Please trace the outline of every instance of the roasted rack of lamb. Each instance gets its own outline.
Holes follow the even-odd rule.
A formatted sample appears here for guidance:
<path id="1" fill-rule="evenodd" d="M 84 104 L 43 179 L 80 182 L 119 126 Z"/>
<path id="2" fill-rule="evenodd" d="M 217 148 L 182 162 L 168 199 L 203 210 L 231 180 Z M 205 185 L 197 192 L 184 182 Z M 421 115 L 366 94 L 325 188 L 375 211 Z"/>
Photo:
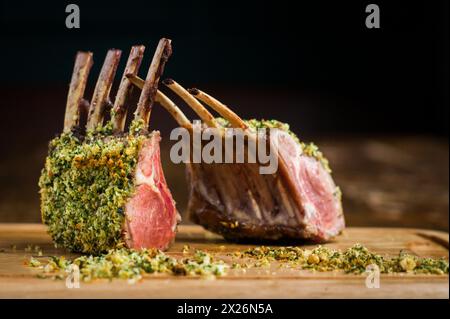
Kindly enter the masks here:
<path id="1" fill-rule="evenodd" d="M 197 89 L 185 89 L 171 78 L 162 82 L 193 109 L 202 120 L 204 129 L 213 128 L 240 128 L 251 137 L 258 127 L 277 128 L 277 133 L 270 137 L 277 140 L 278 170 L 272 174 L 260 174 L 259 163 L 195 163 L 191 161 L 186 164 L 189 193 L 188 213 L 191 220 L 207 229 L 220 234 L 230 240 L 266 240 L 270 241 L 285 240 L 289 241 L 306 240 L 317 242 L 328 241 L 341 232 L 345 226 L 340 190 L 334 183 L 327 160 L 314 144 L 306 144 L 300 141 L 295 134 L 290 131 L 288 125 L 274 120 L 270 121 L 243 120 L 227 106 L 211 96 Z M 179 125 L 186 128 L 192 132 L 192 124 L 174 103 L 166 103 L 162 105 L 172 114 Z M 130 73 L 129 78 L 137 87 L 143 88 L 145 81 Z M 204 103 L 220 114 L 223 118 L 215 118 L 200 102 Z M 224 133 L 223 138 L 228 138 Z"/>
<path id="2" fill-rule="evenodd" d="M 136 46 L 132 48 L 114 103 L 110 102 L 109 95 L 121 53 L 119 50 L 110 50 L 106 56 L 90 105 L 83 97 L 89 72 L 92 65 L 92 52 L 78 52 L 68 95 L 63 133 L 50 142 L 48 155 L 39 182 L 40 189 L 42 218 L 56 244 L 77 252 L 96 253 L 118 247 L 165 249 L 174 239 L 179 216 L 162 171 L 159 149 L 160 136 L 158 131 L 149 132 L 147 128 L 153 103 L 157 102 L 171 114 L 181 127 L 193 133 L 193 124 L 171 100 L 158 89 L 158 83 L 166 62 L 172 52 L 170 40 L 161 38 L 145 80 L 140 79 L 137 74 L 143 56 L 144 46 Z M 203 130 L 214 128 L 223 133 L 228 128 L 238 128 L 247 133 L 247 141 L 257 135 L 255 130 L 262 127 L 278 129 L 270 132 L 267 141 L 277 141 L 278 170 L 270 174 L 260 174 L 260 163 L 196 163 L 191 161 L 186 163 L 189 191 L 188 214 L 193 221 L 231 240 L 249 239 L 256 240 L 309 240 L 320 242 L 329 240 L 342 231 L 345 225 L 339 188 L 334 184 L 327 161 L 315 145 L 302 143 L 286 124 L 276 121 L 243 120 L 229 108 L 211 96 L 197 89 L 186 90 L 172 79 L 162 82 L 191 107 L 203 121 Z M 128 132 L 124 132 L 127 107 L 133 84 L 142 90 L 135 115 Z M 80 126 L 80 112 L 88 104 L 89 108 L 85 133 Z M 223 117 L 215 118 L 201 102 L 206 103 Z M 111 119 L 104 125 L 104 118 L 109 106 Z M 221 132 L 223 140 L 229 138 Z"/>
<path id="3" fill-rule="evenodd" d="M 78 52 L 71 80 L 67 101 L 63 132 L 50 142 L 48 155 L 39 181 L 41 200 L 42 221 L 46 224 L 55 244 L 76 252 L 97 253 L 118 247 L 165 249 L 174 240 L 177 224 L 180 218 L 165 180 L 160 160 L 160 136 L 158 131 L 149 132 L 147 128 L 153 103 L 157 97 L 157 86 L 165 64 L 171 53 L 171 40 L 161 39 L 155 53 L 142 89 L 134 118 L 128 131 L 124 131 L 128 103 L 133 86 L 125 75 L 137 73 L 143 57 L 144 46 L 133 46 L 113 105 L 109 99 L 109 95 L 121 54 L 120 50 L 109 50 L 101 70 L 90 105 L 83 97 L 88 77 L 93 61 L 93 55 L 89 52 Z M 81 111 L 85 105 L 89 106 L 86 130 L 81 129 L 80 124 Z M 104 124 L 104 117 L 111 106 L 111 119 Z"/>

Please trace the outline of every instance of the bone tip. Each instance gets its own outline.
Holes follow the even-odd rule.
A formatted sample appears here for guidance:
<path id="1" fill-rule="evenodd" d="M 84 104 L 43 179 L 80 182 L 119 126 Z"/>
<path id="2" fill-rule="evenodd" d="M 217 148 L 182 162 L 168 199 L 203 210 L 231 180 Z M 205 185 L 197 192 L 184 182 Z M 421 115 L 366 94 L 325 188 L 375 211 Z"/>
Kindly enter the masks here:
<path id="1" fill-rule="evenodd" d="M 120 49 L 119 49 L 112 48 L 108 50 L 108 53 L 116 57 L 120 56 L 122 52 Z"/>
<path id="2" fill-rule="evenodd" d="M 77 53 L 75 57 L 75 68 L 81 68 L 85 67 L 90 68 L 93 64 L 93 53 L 89 51 L 77 51 Z"/>
<path id="3" fill-rule="evenodd" d="M 190 94 L 195 96 L 199 94 L 201 92 L 196 88 L 189 88 L 188 91 Z"/>
<path id="4" fill-rule="evenodd" d="M 168 39 L 163 38 L 162 41 L 164 43 L 163 58 L 166 60 L 171 56 L 173 52 L 172 48 L 171 41 L 172 40 Z"/>
<path id="5" fill-rule="evenodd" d="M 77 51 L 76 57 L 79 58 L 83 58 L 88 59 L 92 58 L 93 54 L 91 51 Z"/>
<path id="6" fill-rule="evenodd" d="M 165 85 L 170 85 L 174 84 L 174 80 L 170 78 L 168 78 L 164 80 L 161 82 Z"/>

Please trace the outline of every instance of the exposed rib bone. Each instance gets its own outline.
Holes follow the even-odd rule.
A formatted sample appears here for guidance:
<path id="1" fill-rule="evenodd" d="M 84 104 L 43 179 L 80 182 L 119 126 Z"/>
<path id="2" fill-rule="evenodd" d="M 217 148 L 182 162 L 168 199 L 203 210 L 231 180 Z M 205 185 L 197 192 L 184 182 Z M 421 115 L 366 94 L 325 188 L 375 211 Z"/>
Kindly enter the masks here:
<path id="1" fill-rule="evenodd" d="M 193 89 L 188 89 L 188 92 L 194 96 L 199 100 L 211 107 L 223 117 L 230 122 L 232 128 L 236 128 L 247 129 L 248 127 L 242 119 L 228 107 L 213 97 L 209 95 L 202 91 L 195 88 L 191 88 Z"/>
<path id="2" fill-rule="evenodd" d="M 123 74 L 115 100 L 112 114 L 111 119 L 113 126 L 113 132 L 116 133 L 124 131 L 125 124 L 128 108 L 127 102 L 130 97 L 132 92 L 133 86 L 126 76 L 128 74 L 136 75 L 139 69 L 143 56 L 145 48 L 142 44 L 138 46 L 133 46 L 131 49 L 124 73 Z"/>
<path id="3" fill-rule="evenodd" d="M 86 128 L 88 130 L 94 130 L 97 126 L 102 124 L 106 108 L 110 103 L 109 96 L 111 88 L 117 68 L 120 60 L 121 52 L 120 50 L 110 49 L 107 54 L 98 79 L 91 102 L 88 117 Z"/>
<path id="4" fill-rule="evenodd" d="M 148 125 L 152 106 L 154 102 L 160 77 L 163 72 L 165 64 L 170 56 L 172 52 L 171 44 L 171 40 L 162 38 L 159 43 L 152 60 L 140 97 L 135 115 L 135 120 L 143 120 L 146 128 Z"/>
<path id="5" fill-rule="evenodd" d="M 170 100 L 167 96 L 162 93 L 161 91 L 157 90 L 155 101 L 160 104 L 170 113 L 180 126 L 188 129 L 192 131 L 192 125 L 183 112 L 178 108 L 174 102 Z M 144 86 L 145 81 L 137 76 L 132 74 L 127 74 L 126 76 L 130 82 L 139 88 L 142 89 Z"/>
<path id="6" fill-rule="evenodd" d="M 212 127 L 215 128 L 219 127 L 215 119 L 212 114 L 185 89 L 175 81 L 171 79 L 165 79 L 163 83 L 184 100 L 195 112 L 201 119 L 202 121 L 206 123 L 208 127 Z"/>
<path id="7" fill-rule="evenodd" d="M 192 128 L 192 125 L 188 118 L 186 117 L 182 111 L 178 108 L 174 102 L 170 100 L 167 96 L 160 91 L 158 89 L 157 93 L 157 97 L 156 101 L 162 105 L 174 118 L 180 126 L 189 129 L 191 132 Z"/>
<path id="8" fill-rule="evenodd" d="M 79 125 L 80 106 L 83 101 L 83 97 L 87 81 L 88 76 L 93 63 L 92 54 L 91 52 L 78 52 L 76 58 L 69 89 L 67 100 L 63 131 L 68 132 L 74 127 Z"/>

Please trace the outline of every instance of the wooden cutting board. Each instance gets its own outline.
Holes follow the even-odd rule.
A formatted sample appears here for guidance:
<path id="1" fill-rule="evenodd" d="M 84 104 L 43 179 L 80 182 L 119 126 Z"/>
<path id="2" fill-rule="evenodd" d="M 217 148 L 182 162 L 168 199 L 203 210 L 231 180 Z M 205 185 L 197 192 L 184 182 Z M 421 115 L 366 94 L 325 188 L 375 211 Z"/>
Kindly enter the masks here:
<path id="1" fill-rule="evenodd" d="M 380 288 L 367 288 L 365 284 L 366 276 L 331 272 L 324 273 L 275 267 L 243 270 L 230 270 L 226 276 L 213 280 L 189 277 L 177 277 L 159 274 L 146 276 L 143 280 L 135 284 L 129 284 L 123 280 L 100 280 L 90 283 L 82 283 L 78 289 L 67 289 L 64 280 L 40 279 L 36 277 L 36 270 L 24 265 L 24 261 L 29 259 L 32 253 L 24 251 L 28 244 L 37 245 L 42 248 L 44 255 L 60 255 L 73 256 L 55 248 L 43 225 L 35 224 L 0 224 L 0 298 L 365 298 L 449 298 L 449 276 L 429 275 L 397 274 L 381 275 Z M 344 250 L 356 243 L 360 243 L 377 253 L 392 256 L 405 249 L 419 256 L 444 257 L 448 258 L 449 237 L 447 233 L 415 229 L 385 228 L 347 228 L 343 234 L 327 246 Z M 253 246 L 227 243 L 220 237 L 204 230 L 197 226 L 180 226 L 176 242 L 167 253 L 176 257 L 186 256 L 181 253 L 184 245 L 218 254 L 217 257 L 227 261 L 227 253 L 248 248 Z M 11 248 L 15 244 L 15 250 Z"/>

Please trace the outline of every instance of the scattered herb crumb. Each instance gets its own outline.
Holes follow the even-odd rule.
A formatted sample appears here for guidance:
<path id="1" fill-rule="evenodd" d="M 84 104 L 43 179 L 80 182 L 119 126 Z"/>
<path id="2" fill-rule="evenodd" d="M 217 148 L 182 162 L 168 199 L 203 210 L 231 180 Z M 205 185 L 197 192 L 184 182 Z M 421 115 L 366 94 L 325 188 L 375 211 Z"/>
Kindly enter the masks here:
<path id="1" fill-rule="evenodd" d="M 402 251 L 395 258 L 387 258 L 369 251 L 366 247 L 358 244 L 342 252 L 338 250 L 320 246 L 310 250 L 297 247 L 280 247 L 274 248 L 262 246 L 230 254 L 234 258 L 257 259 L 250 267 L 265 267 L 272 261 L 282 262 L 279 267 L 286 266 L 290 268 L 295 267 L 302 269 L 308 269 L 314 271 L 337 271 L 341 270 L 347 273 L 354 273 L 359 274 L 365 272 L 368 265 L 375 264 L 379 267 L 382 273 L 395 273 L 404 272 L 420 274 L 449 274 L 449 264 L 447 260 L 443 258 L 436 259 L 432 258 L 423 258 L 412 255 Z M 233 263 L 232 269 L 238 269 L 248 267 L 248 265 Z"/>
<path id="2" fill-rule="evenodd" d="M 269 273 L 273 273 L 268 269 L 273 261 L 279 262 L 278 268 L 303 269 L 314 271 L 344 271 L 345 273 L 360 274 L 366 272 L 366 267 L 372 264 L 377 265 L 382 273 L 398 273 L 431 274 L 443 275 L 449 273 L 449 262 L 443 258 L 421 258 L 402 251 L 396 257 L 387 258 L 372 252 L 359 243 L 343 251 L 321 246 L 311 249 L 305 249 L 298 247 L 270 247 L 262 246 L 240 251 L 229 253 L 233 261 L 230 266 L 221 260 L 215 261 L 212 255 L 204 251 L 196 250 L 192 256 L 179 259 L 170 256 L 156 249 L 144 249 L 139 251 L 131 249 L 122 248 L 109 251 L 99 256 L 85 255 L 69 261 L 64 257 L 50 257 L 45 263 L 33 257 L 26 263 L 31 267 L 40 269 L 39 278 L 45 278 L 62 279 L 72 264 L 79 267 L 81 281 L 88 282 L 97 279 L 126 279 L 130 284 L 142 279 L 145 274 L 154 274 L 161 273 L 179 276 L 197 276 L 209 278 L 225 275 L 228 269 L 239 270 L 245 274 L 247 268 L 264 268 Z M 185 244 L 182 251 L 188 253 L 192 248 Z"/>
<path id="3" fill-rule="evenodd" d="M 188 245 L 184 245 L 183 248 L 182 252 L 185 253 L 183 254 L 189 253 L 190 249 L 190 246 Z"/>
<path id="4" fill-rule="evenodd" d="M 29 262 L 29 266 L 34 267 L 39 267 L 41 266 L 41 262 L 33 257 L 31 257 Z"/>
<path id="5" fill-rule="evenodd" d="M 238 221 L 230 222 L 224 221 L 219 222 L 225 227 L 232 229 L 237 228 L 239 226 L 239 222 Z"/>
<path id="6" fill-rule="evenodd" d="M 137 250 L 121 248 L 122 249 L 110 250 L 108 253 L 97 256 L 82 256 L 72 260 L 68 260 L 63 257 L 50 257 L 46 263 L 41 263 L 36 258 L 31 258 L 28 265 L 32 267 L 39 268 L 42 272 L 37 275 L 40 277 L 51 278 L 61 277 L 71 265 L 78 265 L 80 272 L 80 279 L 85 282 L 89 282 L 96 279 L 127 279 L 131 284 L 143 278 L 143 274 L 163 273 L 182 276 L 198 276 L 210 278 L 224 275 L 228 266 L 222 261 L 215 261 L 211 255 L 205 252 L 197 250 L 192 257 L 180 259 L 173 258 L 158 250 L 149 249 Z"/>

